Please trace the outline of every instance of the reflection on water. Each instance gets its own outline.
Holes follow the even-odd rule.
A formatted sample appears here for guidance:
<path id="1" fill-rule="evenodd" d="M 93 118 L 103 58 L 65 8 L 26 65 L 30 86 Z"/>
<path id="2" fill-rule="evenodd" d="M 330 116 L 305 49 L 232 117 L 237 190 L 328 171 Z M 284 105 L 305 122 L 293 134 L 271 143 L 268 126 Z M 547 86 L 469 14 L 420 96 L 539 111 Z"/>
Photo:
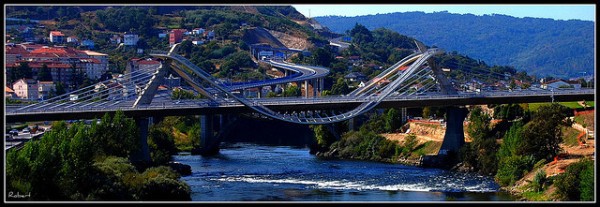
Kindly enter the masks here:
<path id="1" fill-rule="evenodd" d="M 403 165 L 372 162 L 340 160 L 323 160 L 309 154 L 307 148 L 297 148 L 285 146 L 268 146 L 249 144 L 236 144 L 222 148 L 220 155 L 209 157 L 194 156 L 187 154 L 174 155 L 174 160 L 192 166 L 192 175 L 181 178 L 190 185 L 193 193 L 191 198 L 196 201 L 355 201 L 442 201 L 446 200 L 469 201 L 484 201 L 515 200 L 510 195 L 498 192 L 499 188 L 492 178 L 475 174 L 465 174 L 436 169 L 429 169 Z"/>

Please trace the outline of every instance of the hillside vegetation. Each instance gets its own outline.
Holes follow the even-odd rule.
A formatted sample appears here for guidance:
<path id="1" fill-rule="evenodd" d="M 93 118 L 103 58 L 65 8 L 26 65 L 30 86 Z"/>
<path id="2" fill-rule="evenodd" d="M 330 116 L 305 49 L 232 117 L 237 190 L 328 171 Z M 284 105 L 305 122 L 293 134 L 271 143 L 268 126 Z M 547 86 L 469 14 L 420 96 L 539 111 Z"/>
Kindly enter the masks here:
<path id="1" fill-rule="evenodd" d="M 356 23 L 364 25 L 371 30 L 383 27 L 420 40 L 429 45 L 435 45 L 448 51 L 457 51 L 470 57 L 481 60 L 494 65 L 509 65 L 538 76 L 570 77 L 581 76 L 581 72 L 585 72 L 589 75 L 594 73 L 594 22 L 574 20 L 565 21 L 537 18 L 519 18 L 503 15 L 490 15 L 478 16 L 469 14 L 463 15 L 444 12 L 431 13 L 415 12 L 407 12 L 350 17 L 331 16 L 314 18 L 319 22 L 333 31 L 339 33 L 343 33 L 351 29 Z"/>

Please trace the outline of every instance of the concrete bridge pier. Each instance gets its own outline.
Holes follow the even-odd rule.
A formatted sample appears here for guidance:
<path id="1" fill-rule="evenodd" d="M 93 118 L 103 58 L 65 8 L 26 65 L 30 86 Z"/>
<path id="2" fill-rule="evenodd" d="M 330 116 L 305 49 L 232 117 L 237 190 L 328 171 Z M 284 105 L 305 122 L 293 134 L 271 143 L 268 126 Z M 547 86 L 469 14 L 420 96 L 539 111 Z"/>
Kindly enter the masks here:
<path id="1" fill-rule="evenodd" d="M 467 108 L 461 107 L 448 107 L 447 110 L 446 131 L 442 145 L 437 155 L 456 155 L 465 142 L 463 124 L 468 112 Z"/>
<path id="2" fill-rule="evenodd" d="M 263 97 L 261 87 L 258 87 L 258 91 L 257 95 L 258 97 L 256 98 L 262 98 Z"/>
<path id="3" fill-rule="evenodd" d="M 200 118 L 201 129 L 200 138 L 200 148 L 203 149 L 207 148 L 211 142 L 213 138 L 214 115 L 212 114 L 208 114 L 204 115 L 201 115 Z"/>
<path id="4" fill-rule="evenodd" d="M 206 156 L 215 155 L 219 153 L 219 147 L 221 140 L 229 134 L 231 128 L 237 123 L 235 115 L 229 114 L 205 114 L 200 116 L 200 124 L 201 126 L 199 147 L 192 150 L 192 154 L 195 155 L 200 154 L 198 155 Z"/>
<path id="5" fill-rule="evenodd" d="M 130 159 L 134 162 L 140 164 L 149 164 L 151 160 L 150 155 L 148 141 L 148 136 L 149 128 L 152 123 L 151 117 L 140 117 L 134 119 L 138 128 L 139 132 L 139 149 L 131 153 L 131 157 Z"/>
<path id="6" fill-rule="evenodd" d="M 401 110 L 401 120 L 402 124 L 408 123 L 407 122 L 407 118 L 408 120 L 407 113 L 407 109 L 406 107 L 402 107 Z"/>
<path id="7" fill-rule="evenodd" d="M 350 131 L 354 131 L 355 129 L 355 118 L 351 118 L 349 119 L 348 120 L 348 128 Z"/>
<path id="8" fill-rule="evenodd" d="M 316 97 L 317 97 L 318 90 L 317 85 L 317 80 L 315 79 L 313 80 L 311 80 L 311 84 L 313 91 L 312 95 L 314 99 Z"/>
<path id="9" fill-rule="evenodd" d="M 324 89 L 324 78 L 320 78 L 319 81 L 319 91 L 318 89 L 319 93 L 318 96 L 321 97 L 322 90 Z"/>
<path id="10" fill-rule="evenodd" d="M 305 98 L 308 98 L 309 97 L 308 88 L 308 80 L 305 80 L 304 82 L 304 86 Z"/>

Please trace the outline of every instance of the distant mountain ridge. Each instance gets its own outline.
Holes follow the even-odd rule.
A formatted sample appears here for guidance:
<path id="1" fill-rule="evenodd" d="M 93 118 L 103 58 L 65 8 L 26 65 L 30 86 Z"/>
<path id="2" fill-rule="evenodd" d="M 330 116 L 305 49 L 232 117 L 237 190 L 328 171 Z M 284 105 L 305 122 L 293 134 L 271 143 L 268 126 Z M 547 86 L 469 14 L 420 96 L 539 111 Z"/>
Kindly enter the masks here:
<path id="1" fill-rule="evenodd" d="M 430 46 L 435 45 L 449 52 L 455 51 L 473 58 L 482 60 L 491 65 L 510 65 L 539 77 L 552 76 L 565 78 L 582 76 L 585 72 L 588 75 L 594 74 L 594 21 L 570 20 L 566 21 L 540 18 L 518 18 L 499 14 L 479 16 L 468 14 L 463 15 L 444 12 L 429 13 L 419 12 L 406 12 L 352 17 L 329 16 L 313 18 L 321 24 L 334 32 L 341 33 L 353 28 L 356 23 L 364 25 L 370 30 L 383 27 L 420 40 Z"/>

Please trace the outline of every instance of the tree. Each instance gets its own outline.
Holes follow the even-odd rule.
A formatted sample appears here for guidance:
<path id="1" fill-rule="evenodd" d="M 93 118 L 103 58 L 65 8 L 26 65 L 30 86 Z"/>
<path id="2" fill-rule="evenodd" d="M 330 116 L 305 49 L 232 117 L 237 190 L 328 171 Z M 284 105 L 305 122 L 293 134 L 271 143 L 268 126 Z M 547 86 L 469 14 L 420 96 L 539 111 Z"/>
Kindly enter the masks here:
<path id="1" fill-rule="evenodd" d="M 172 134 L 170 133 L 170 129 L 156 126 L 153 125 L 150 129 L 148 135 L 148 143 L 151 150 L 151 158 L 153 163 L 159 165 L 165 164 L 171 159 L 170 156 L 176 153 L 177 149 L 174 142 Z"/>
<path id="2" fill-rule="evenodd" d="M 88 194 L 95 188 L 89 180 L 92 175 L 94 170 L 92 165 L 94 156 L 93 142 L 90 141 L 88 128 L 81 123 L 79 123 L 72 126 L 71 131 L 75 132 L 70 142 L 62 141 L 66 144 L 67 142 L 69 146 L 64 148 L 62 171 L 63 174 L 69 176 L 63 176 L 63 190 L 68 195 L 70 195 L 72 200 L 82 200 L 86 198 L 82 196 Z"/>
<path id="3" fill-rule="evenodd" d="M 496 140 L 491 135 L 491 130 L 489 125 L 491 119 L 488 115 L 484 113 L 480 107 L 475 107 L 471 112 L 469 119 L 469 124 L 467 128 L 467 132 L 473 141 L 467 144 L 461 149 L 462 159 L 476 170 L 479 172 L 486 174 L 496 174 L 497 166 L 497 162 L 496 151 L 497 147 Z"/>
<path id="4" fill-rule="evenodd" d="M 386 131 L 390 132 L 394 132 L 396 130 L 402 125 L 401 118 L 401 113 L 397 110 L 394 108 L 390 108 L 387 112 L 385 119 L 386 123 Z"/>
<path id="5" fill-rule="evenodd" d="M 11 76 L 12 81 L 15 81 L 24 78 L 28 78 L 28 79 L 32 78 L 32 70 L 30 66 L 29 68 L 28 62 L 20 62 L 18 67 L 17 67 L 12 70 Z"/>
<path id="6" fill-rule="evenodd" d="M 346 94 L 350 92 L 350 90 L 346 81 L 341 77 L 337 79 L 336 83 L 332 85 L 331 94 L 335 95 L 339 95 Z"/>
<path id="7" fill-rule="evenodd" d="M 268 92 L 266 97 L 269 98 L 277 97 L 277 94 L 274 92 L 270 91 Z"/>
<path id="8" fill-rule="evenodd" d="M 423 107 L 422 113 L 422 117 L 424 118 L 428 118 L 432 115 L 431 108 L 432 107 L 427 106 L 425 107 Z"/>
<path id="9" fill-rule="evenodd" d="M 231 22 L 225 22 L 215 27 L 215 33 L 224 40 L 225 39 L 229 38 L 228 37 L 235 29 Z"/>
<path id="10" fill-rule="evenodd" d="M 127 157 L 132 152 L 138 149 L 138 132 L 136 122 L 130 118 L 125 117 L 124 113 L 120 110 L 115 113 L 113 117 L 107 114 L 102 119 L 100 125 L 93 125 L 91 135 L 93 142 L 98 150 L 97 153 L 122 157 Z M 105 133 L 110 131 L 115 133 Z"/>
<path id="11" fill-rule="evenodd" d="M 373 41 L 373 37 L 370 31 L 363 25 L 356 23 L 354 27 L 349 31 L 349 35 L 352 37 L 352 41 L 360 45 L 367 43 L 369 43 Z"/>
<path id="12" fill-rule="evenodd" d="M 517 153 L 519 147 L 522 143 L 522 135 L 521 135 L 523 128 L 523 123 L 520 121 L 516 122 L 513 123 L 513 124 L 505 135 L 503 139 L 503 141 L 498 151 L 498 159 L 501 160 L 507 157 L 509 157 L 513 155 L 520 155 Z"/>
<path id="13" fill-rule="evenodd" d="M 326 67 L 329 67 L 334 58 L 332 53 L 328 50 L 321 48 L 317 48 L 317 49 L 313 51 L 311 57 L 309 58 L 313 61 L 311 63 L 314 65 L 318 65 Z"/>
<path id="14" fill-rule="evenodd" d="M 51 72 L 47 65 L 44 63 L 40 69 L 39 73 L 38 74 L 38 80 L 41 81 L 52 81 L 52 77 Z"/>
<path id="15" fill-rule="evenodd" d="M 66 90 L 62 82 L 56 82 L 55 87 L 55 95 L 58 96 L 62 95 L 66 93 Z"/>
<path id="16" fill-rule="evenodd" d="M 569 112 L 568 108 L 556 103 L 552 103 L 554 104 L 541 106 L 534 115 L 533 119 L 525 125 L 521 134 L 523 139 L 523 143 L 518 150 L 518 154 L 532 154 L 536 160 L 544 159 L 549 160 L 559 154 L 561 149 L 559 145 L 562 141 L 562 130 L 561 125 L 569 125 L 564 121 Z"/>
<path id="17" fill-rule="evenodd" d="M 335 143 L 335 138 L 334 136 L 325 125 L 312 125 L 309 127 L 313 130 L 319 149 L 327 149 L 334 141 Z"/>
<path id="18" fill-rule="evenodd" d="M 301 89 L 297 86 L 293 85 L 288 87 L 284 90 L 283 96 L 284 94 L 284 97 L 292 97 L 301 96 Z"/>

